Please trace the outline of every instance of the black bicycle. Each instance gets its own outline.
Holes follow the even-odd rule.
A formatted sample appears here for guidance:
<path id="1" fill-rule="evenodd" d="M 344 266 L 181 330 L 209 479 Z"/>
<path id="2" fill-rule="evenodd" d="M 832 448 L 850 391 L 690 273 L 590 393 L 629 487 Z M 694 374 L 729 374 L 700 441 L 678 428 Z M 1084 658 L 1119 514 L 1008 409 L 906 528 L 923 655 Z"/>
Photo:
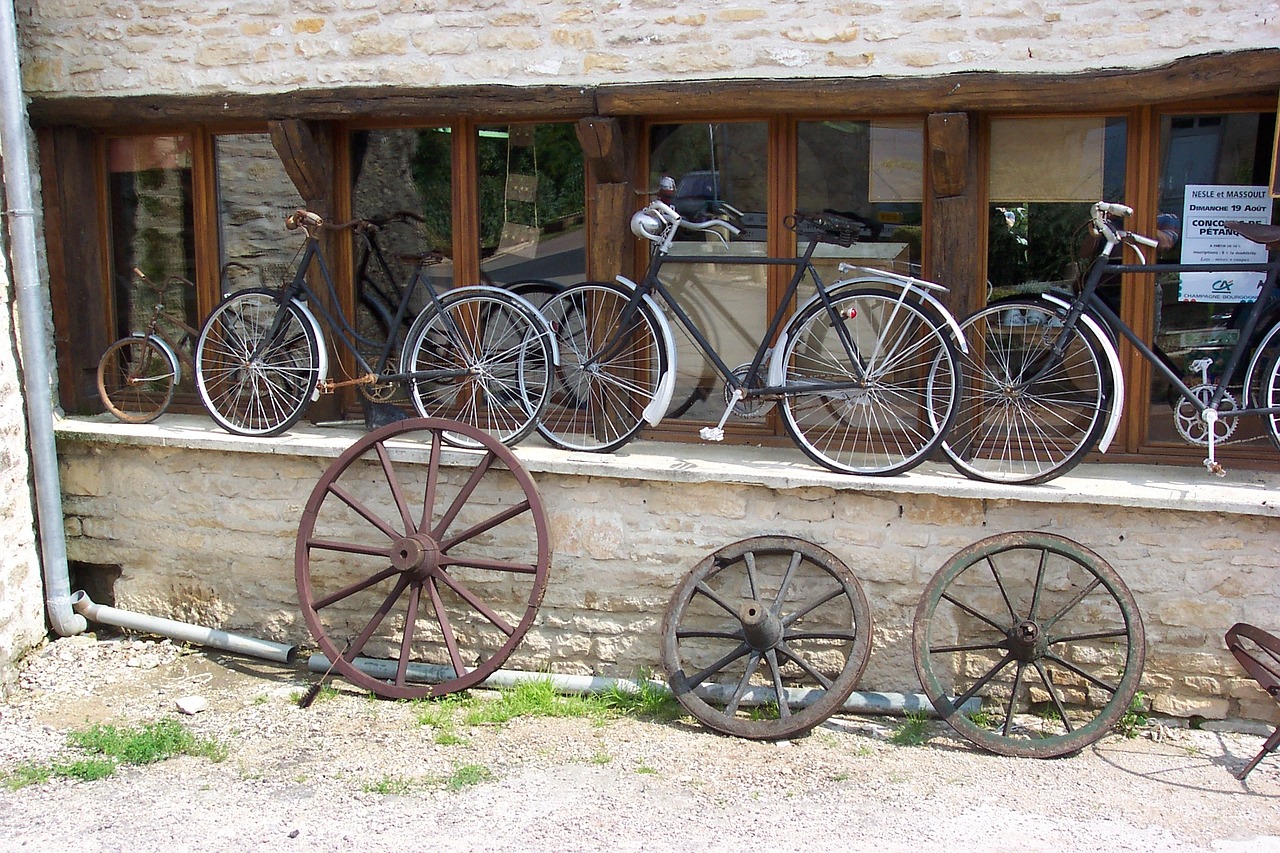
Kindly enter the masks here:
<path id="1" fill-rule="evenodd" d="M 352 229 L 367 240 L 378 226 L 364 219 L 329 225 L 313 212 L 299 210 L 287 217 L 286 228 L 306 233 L 294 276 L 279 289 L 251 288 L 227 295 L 205 321 L 195 347 L 197 394 L 217 424 L 236 435 L 276 436 L 294 425 L 318 396 L 353 384 L 373 400 L 383 398 L 391 387 L 403 384 L 419 416 L 447 418 L 472 425 L 510 446 L 531 433 L 550 395 L 550 379 L 558 356 L 549 326 L 530 302 L 507 290 L 480 285 L 437 292 L 423 272 L 431 253 L 421 253 L 393 311 L 386 318 L 382 341 L 361 333 L 342 312 L 330 269 L 319 247 L 322 231 Z M 357 374 L 342 380 L 330 380 L 325 328 L 352 354 Z M 420 284 L 426 304 L 414 317 L 401 343 L 397 331 L 410 315 L 410 304 Z M 313 268 L 326 284 L 328 300 L 320 300 L 307 282 Z M 460 433 L 449 438 L 466 447 L 473 443 Z"/>
<path id="2" fill-rule="evenodd" d="M 713 256 L 716 263 L 790 266 L 796 269 L 750 363 L 731 368 L 659 275 L 666 263 L 706 263 L 706 256 L 670 254 L 676 231 L 683 228 L 727 240 L 740 230 L 723 218 L 691 222 L 657 199 L 632 217 L 632 232 L 655 245 L 648 269 L 641 282 L 591 282 L 569 287 L 542 308 L 556 333 L 562 359 L 551 401 L 537 429 L 552 444 L 570 450 L 611 451 L 631 440 L 645 422 L 655 425 L 665 417 L 674 389 L 676 349 L 664 306 L 689 335 L 723 381 L 726 407 L 718 425 L 701 429 L 703 440 L 720 441 L 729 416 L 760 417 L 779 402 L 786 428 L 799 447 L 814 461 L 837 472 L 884 475 L 905 471 L 924 460 L 941 440 L 954 417 L 961 384 L 955 341 L 960 340 L 960 327 L 933 293 L 942 286 L 881 270 L 841 266 L 854 277 L 826 285 L 811 259 L 820 242 L 850 247 L 861 226 L 839 215 L 795 213 L 786 223 L 809 243 L 799 257 Z M 794 297 L 806 276 L 814 283 L 814 294 L 789 315 Z"/>
<path id="3" fill-rule="evenodd" d="M 1119 334 L 1171 385 L 1176 430 L 1186 442 L 1207 448 L 1206 468 L 1217 475 L 1224 472 L 1215 455 L 1216 446 L 1232 439 L 1242 417 L 1261 417 L 1268 437 L 1280 448 L 1280 319 L 1273 318 L 1280 264 L 1280 226 L 1227 221 L 1225 229 L 1273 250 L 1269 263 L 1213 265 L 1145 263 L 1141 247 L 1156 248 L 1157 241 L 1120 227 L 1133 210 L 1123 205 L 1098 201 L 1091 209 L 1091 222 L 1103 245 L 1077 294 L 1050 292 L 1032 297 L 1006 299 L 978 311 L 962 323 L 970 349 L 963 362 L 967 392 L 943 448 L 953 466 L 970 478 L 994 482 L 1032 484 L 1046 482 L 1072 469 L 1094 446 L 1105 453 L 1116 432 L 1126 396 L 1116 344 Z M 1209 359 L 1191 365 L 1200 375 L 1189 385 L 1160 352 L 1137 335 L 1096 292 L 1103 277 L 1123 273 L 1207 273 L 1219 274 L 1262 273 L 1264 279 L 1219 375 L 1211 376 Z M 1122 245 L 1137 251 L 1141 264 L 1127 264 L 1113 254 Z"/>

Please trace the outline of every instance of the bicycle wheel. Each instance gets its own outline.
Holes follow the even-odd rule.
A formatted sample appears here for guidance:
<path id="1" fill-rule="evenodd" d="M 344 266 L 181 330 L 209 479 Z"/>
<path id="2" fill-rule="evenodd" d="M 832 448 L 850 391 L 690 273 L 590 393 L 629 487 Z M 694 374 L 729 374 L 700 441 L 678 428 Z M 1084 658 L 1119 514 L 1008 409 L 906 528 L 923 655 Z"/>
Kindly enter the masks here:
<path id="1" fill-rule="evenodd" d="M 240 291 L 223 300 L 206 319 L 197 341 L 195 356 L 197 392 L 214 421 L 233 434 L 248 436 L 272 436 L 283 432 L 297 422 L 315 396 L 320 377 L 319 358 L 320 341 L 309 320 L 294 302 L 281 302 L 279 292 L 253 289 Z"/>
<path id="2" fill-rule="evenodd" d="M 420 416 L 448 418 L 473 426 L 507 445 L 514 445 L 532 432 L 550 396 L 550 369 L 553 361 L 551 335 L 541 318 L 500 289 L 493 288 L 480 293 L 474 290 L 454 298 L 442 297 L 440 311 L 431 306 L 421 314 L 410 331 L 401 371 L 415 376 L 409 381 L 409 397 Z M 446 439 L 459 446 L 478 447 L 473 437 L 463 432 L 446 432 Z"/>
<path id="3" fill-rule="evenodd" d="M 854 689 L 869 658 L 872 627 L 870 610 L 859 582 L 847 567 L 826 550 L 797 538 L 775 536 L 752 538 L 727 546 L 704 559 L 684 578 L 669 603 L 663 623 L 662 658 L 672 692 L 684 708 L 711 729 L 739 737 L 768 740 L 792 737 L 805 733 L 838 712 Z"/>
<path id="4" fill-rule="evenodd" d="M 657 320 L 645 304 L 636 304 L 625 327 L 619 324 L 634 292 L 620 284 L 588 282 L 572 286 L 544 304 L 543 312 L 556 335 L 562 364 L 555 374 L 551 399 L 537 430 L 550 443 L 563 449 L 607 453 L 624 445 L 638 433 L 644 422 L 643 411 L 654 399 L 669 362 Z"/>
<path id="5" fill-rule="evenodd" d="M 923 461 L 939 444 L 955 413 L 961 385 L 954 347 L 949 337 L 923 310 L 888 290 L 845 287 L 830 294 L 841 323 L 835 326 L 821 301 L 813 304 L 789 321 L 783 355 L 786 387 L 782 408 L 785 424 L 793 440 L 812 460 L 841 473 L 890 475 L 906 471 Z M 843 337 L 846 333 L 858 364 L 850 364 Z"/>
<path id="6" fill-rule="evenodd" d="M 1271 360 L 1266 372 L 1263 387 L 1263 407 L 1269 408 L 1280 407 L 1280 351 Z M 1263 415 L 1269 437 L 1275 446 L 1280 450 L 1280 414 Z"/>
<path id="7" fill-rule="evenodd" d="M 501 666 L 531 627 L 545 591 L 551 556 L 548 521 L 532 478 L 510 451 L 487 434 L 455 421 L 408 419 L 366 434 L 334 461 L 317 482 L 304 509 L 295 544 L 295 577 L 302 614 L 309 630 L 336 669 L 354 683 L 384 697 L 406 699 L 436 696 L 477 685 Z M 444 465 L 444 433 L 466 433 L 485 453 L 464 453 Z M 385 677 L 358 664 L 361 655 L 387 667 Z M 422 683 L 414 669 L 439 683 Z"/>
<path id="8" fill-rule="evenodd" d="M 129 423 L 145 423 L 155 420 L 166 410 L 172 399 L 179 374 L 179 365 L 175 356 L 167 347 L 151 336 L 135 335 L 115 341 L 100 359 L 97 371 L 97 389 L 104 405 L 118 420 Z"/>
<path id="9" fill-rule="evenodd" d="M 1060 310 L 1056 306 L 1030 299 L 1018 299 L 991 305 L 971 315 L 962 325 L 970 351 L 961 361 L 967 392 L 942 448 L 953 466 L 967 477 L 988 482 L 1034 484 L 1049 481 L 1076 466 L 1097 441 L 1108 419 L 1114 383 L 1099 340 L 1081 323 L 1068 332 L 1064 341 Z M 1053 347 L 1062 345 L 1062 355 L 1054 355 Z"/>
<path id="10" fill-rule="evenodd" d="M 1067 538 L 1046 533 L 1016 532 L 988 537 L 965 548 L 947 561 L 926 586 L 913 622 L 913 648 L 916 668 L 925 692 L 939 714 L 963 737 L 984 748 L 1005 755 L 1046 758 L 1075 752 L 1109 733 L 1129 708 L 1138 688 L 1145 658 L 1145 635 L 1136 600 L 1113 569 L 1100 556 Z M 976 696 L 984 701 L 982 713 L 971 716 L 959 709 Z"/>

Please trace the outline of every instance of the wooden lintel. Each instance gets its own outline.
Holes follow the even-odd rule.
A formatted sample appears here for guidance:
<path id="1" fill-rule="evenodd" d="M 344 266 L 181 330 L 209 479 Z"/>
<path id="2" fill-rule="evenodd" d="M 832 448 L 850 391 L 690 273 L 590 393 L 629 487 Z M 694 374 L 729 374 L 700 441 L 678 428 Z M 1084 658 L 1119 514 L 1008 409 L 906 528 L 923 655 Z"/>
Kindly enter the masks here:
<path id="1" fill-rule="evenodd" d="M 430 89 L 350 88 L 258 94 L 184 95 L 117 97 L 50 97 L 35 93 L 27 110 L 35 126 L 69 125 L 95 127 L 259 121 L 271 117 L 319 120 L 361 119 L 446 121 L 456 116 L 489 117 L 506 121 L 571 119 L 586 116 L 831 114 L 848 113 L 867 115 L 1039 108 L 1057 110 L 1106 110 L 1253 93 L 1273 95 L 1280 83 L 1280 48 L 1199 55 L 1150 69 L 1111 69 L 1062 74 L 973 72 L 916 77 L 883 76 L 793 80 L 757 79 L 670 81 L 642 84 L 610 84 L 597 87 L 487 85 Z"/>

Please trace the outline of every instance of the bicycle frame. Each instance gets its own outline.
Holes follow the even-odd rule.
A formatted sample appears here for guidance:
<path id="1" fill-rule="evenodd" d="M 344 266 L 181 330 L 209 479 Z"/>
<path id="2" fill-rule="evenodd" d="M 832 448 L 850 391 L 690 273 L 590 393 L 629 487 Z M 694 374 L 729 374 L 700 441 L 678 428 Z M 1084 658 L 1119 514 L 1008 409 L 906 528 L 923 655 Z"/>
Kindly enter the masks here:
<path id="1" fill-rule="evenodd" d="M 1218 418 L 1219 408 L 1245 357 L 1249 345 L 1271 298 L 1277 293 L 1280 259 L 1262 263 L 1227 265 L 1142 263 L 1132 264 L 1113 261 L 1111 254 L 1118 243 L 1108 245 L 1093 263 L 1079 294 L 1071 299 L 1044 296 L 1067 310 L 1062 322 L 1063 328 L 1051 350 L 1060 359 L 1067 344 L 1070 330 L 1090 317 L 1096 318 L 1108 329 L 1120 335 L 1132 345 L 1142 358 L 1154 367 L 1210 427 Z M 1266 277 L 1241 330 L 1212 396 L 1206 401 L 1197 396 L 1189 385 L 1166 364 L 1149 344 L 1127 325 L 1097 293 L 1102 278 L 1108 273 L 1147 273 L 1262 272 Z M 1111 350 L 1106 353 L 1116 379 L 1115 399 L 1103 440 L 1099 442 L 1099 449 L 1105 452 L 1116 429 L 1124 407 L 1124 380 L 1115 346 L 1108 336 L 1102 334 L 1098 339 Z M 1274 415 L 1280 413 L 1280 407 L 1249 406 L 1248 391 L 1252 373 L 1247 369 L 1243 381 L 1245 392 L 1242 407 L 1231 409 L 1231 417 Z M 1047 364 L 1021 384 L 1027 388 L 1041 379 L 1049 368 Z M 1215 472 L 1218 468 L 1211 437 L 1206 465 Z"/>

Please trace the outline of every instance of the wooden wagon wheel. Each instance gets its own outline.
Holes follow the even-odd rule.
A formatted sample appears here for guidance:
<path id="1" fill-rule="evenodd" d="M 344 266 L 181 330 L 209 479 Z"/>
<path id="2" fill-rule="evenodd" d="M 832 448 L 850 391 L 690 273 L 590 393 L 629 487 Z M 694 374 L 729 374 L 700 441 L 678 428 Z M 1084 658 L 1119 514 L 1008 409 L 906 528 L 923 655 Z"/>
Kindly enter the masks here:
<path id="1" fill-rule="evenodd" d="M 1003 755 L 1049 758 L 1076 752 L 1110 732 L 1128 709 L 1138 689 L 1145 657 L 1145 634 L 1136 601 L 1116 572 L 1097 554 L 1071 540 L 1049 533 L 1013 532 L 985 538 L 960 551 L 942 566 L 925 589 L 914 620 L 914 661 L 925 692 L 939 714 L 963 737 L 984 748 Z M 973 697 L 982 697 L 983 713 L 972 716 L 959 710 Z"/>
<path id="2" fill-rule="evenodd" d="M 295 575 L 303 618 L 326 656 L 348 680 L 381 696 L 400 699 L 442 695 L 479 684 L 506 660 L 531 626 L 544 593 L 550 558 L 547 518 L 533 481 L 509 449 L 479 429 L 451 420 L 428 418 L 399 421 L 365 435 L 332 463 L 317 483 L 306 506 L 295 543 Z M 388 659 L 389 677 L 378 678 L 352 663 L 357 657 Z M 444 432 L 473 439 L 479 451 L 451 449 L 444 442 Z M 411 678 L 418 671 L 434 672 L 440 683 L 428 684 Z"/>
<path id="3" fill-rule="evenodd" d="M 802 540 L 782 535 L 751 538 L 728 546 L 706 557 L 686 576 L 671 599 L 664 619 L 662 657 L 672 692 L 686 710 L 710 728 L 723 733 L 751 739 L 774 740 L 802 735 L 838 711 L 852 692 L 869 658 L 872 627 L 870 611 L 859 583 L 850 570 L 828 551 Z"/>

